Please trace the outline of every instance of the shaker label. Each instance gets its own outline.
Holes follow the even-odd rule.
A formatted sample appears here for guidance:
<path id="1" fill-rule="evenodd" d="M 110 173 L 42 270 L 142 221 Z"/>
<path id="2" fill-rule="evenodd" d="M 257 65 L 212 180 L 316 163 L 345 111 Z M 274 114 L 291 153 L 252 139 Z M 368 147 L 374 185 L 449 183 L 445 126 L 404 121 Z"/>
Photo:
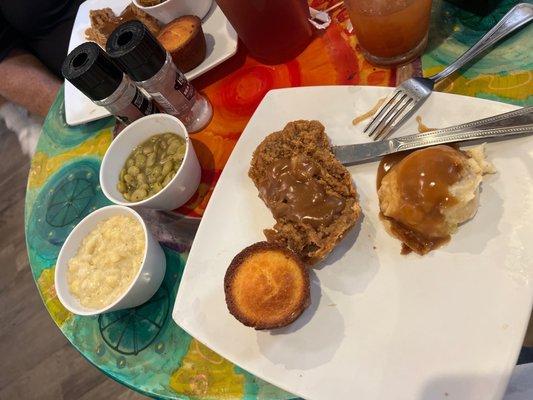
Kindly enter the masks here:
<path id="1" fill-rule="evenodd" d="M 178 109 L 175 108 L 164 96 L 164 95 L 158 92 L 153 92 L 155 93 L 151 93 L 151 95 L 156 102 L 162 107 L 166 113 L 173 115 L 177 113 L 178 113 Z"/>
<path id="2" fill-rule="evenodd" d="M 183 95 L 186 99 L 190 101 L 193 97 L 195 94 L 195 90 L 194 88 L 187 79 L 184 75 L 184 74 L 177 70 L 174 88 L 183 94 Z"/>
<path id="3" fill-rule="evenodd" d="M 145 115 L 149 115 L 154 113 L 158 111 L 157 110 L 152 100 L 149 99 L 140 92 L 140 90 L 136 89 L 136 92 L 134 97 L 131 102 L 141 113 Z"/>

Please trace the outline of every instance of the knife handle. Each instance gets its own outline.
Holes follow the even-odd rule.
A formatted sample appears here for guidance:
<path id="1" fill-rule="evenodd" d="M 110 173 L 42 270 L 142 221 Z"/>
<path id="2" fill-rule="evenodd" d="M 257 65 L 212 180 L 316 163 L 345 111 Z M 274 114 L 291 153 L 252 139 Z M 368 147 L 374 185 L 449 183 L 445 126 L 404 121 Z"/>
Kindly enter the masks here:
<path id="1" fill-rule="evenodd" d="M 396 146 L 394 146 L 397 151 L 402 151 L 441 144 L 466 141 L 478 139 L 483 139 L 497 137 L 502 137 L 518 135 L 531 134 L 533 133 L 533 124 L 521 126 L 468 131 L 441 133 L 437 133 L 421 136 L 423 135 L 413 135 L 406 141 L 404 141 L 402 137 L 394 139 Z M 418 138 L 413 139 L 414 136 L 418 136 Z"/>
<path id="2" fill-rule="evenodd" d="M 446 134 L 450 132 L 457 132 L 478 130 L 483 129 L 483 130 L 510 126 L 514 127 L 533 124 L 533 106 L 518 109 L 513 111 L 482 119 L 469 122 L 462 124 L 423 133 L 400 137 L 398 139 L 402 140 L 402 142 L 417 141 L 425 137 L 431 137 L 437 134 Z"/>

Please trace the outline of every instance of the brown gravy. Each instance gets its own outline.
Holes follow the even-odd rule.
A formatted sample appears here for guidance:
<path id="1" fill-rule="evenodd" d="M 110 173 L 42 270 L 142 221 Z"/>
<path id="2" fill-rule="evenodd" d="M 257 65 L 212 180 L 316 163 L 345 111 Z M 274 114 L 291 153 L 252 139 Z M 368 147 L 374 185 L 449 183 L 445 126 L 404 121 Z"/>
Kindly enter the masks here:
<path id="1" fill-rule="evenodd" d="M 374 106 L 368 111 L 359 116 L 355 117 L 352 121 L 352 125 L 356 125 L 365 120 L 368 119 L 374 115 L 384 102 L 387 99 L 384 97 L 385 98 L 380 98 Z"/>
<path id="2" fill-rule="evenodd" d="M 419 114 L 417 117 L 416 115 L 416 120 L 418 125 L 418 129 L 419 133 L 423 133 L 433 131 L 437 129 L 429 127 L 423 123 L 422 118 Z"/>
<path id="3" fill-rule="evenodd" d="M 450 235 L 438 237 L 428 237 L 406 226 L 391 218 L 387 217 L 380 212 L 380 218 L 388 222 L 392 234 L 402 242 L 401 254 L 405 255 L 410 253 L 413 251 L 418 254 L 423 255 L 434 249 L 439 247 L 450 240 Z"/>
<path id="4" fill-rule="evenodd" d="M 266 177 L 259 186 L 260 196 L 268 203 L 273 214 L 276 219 L 284 217 L 292 221 L 300 223 L 306 223 L 316 228 L 328 225 L 334 220 L 335 216 L 341 213 L 345 206 L 345 200 L 341 197 L 326 192 L 326 186 L 320 183 L 316 176 L 319 168 L 305 155 L 298 155 L 290 158 L 281 159 L 273 163 Z"/>
<path id="5" fill-rule="evenodd" d="M 376 187 L 378 191 L 381 185 L 381 182 L 384 177 L 391 169 L 393 167 L 407 156 L 414 151 L 404 151 L 402 152 L 394 153 L 384 156 L 381 161 L 378 167 L 376 182 Z"/>
<path id="6" fill-rule="evenodd" d="M 398 189 L 404 205 L 399 213 L 392 218 L 380 215 L 390 223 L 391 232 L 404 243 L 403 255 L 406 251 L 405 247 L 420 254 L 424 254 L 448 241 L 450 236 L 444 233 L 444 217 L 441 210 L 458 202 L 447 189 L 461 179 L 462 167 L 461 157 L 464 156 L 455 149 L 448 146 L 436 146 L 413 152 L 406 152 L 390 155 L 383 158 L 378 168 L 377 181 L 378 190 L 384 177 L 395 167 L 399 185 Z"/>

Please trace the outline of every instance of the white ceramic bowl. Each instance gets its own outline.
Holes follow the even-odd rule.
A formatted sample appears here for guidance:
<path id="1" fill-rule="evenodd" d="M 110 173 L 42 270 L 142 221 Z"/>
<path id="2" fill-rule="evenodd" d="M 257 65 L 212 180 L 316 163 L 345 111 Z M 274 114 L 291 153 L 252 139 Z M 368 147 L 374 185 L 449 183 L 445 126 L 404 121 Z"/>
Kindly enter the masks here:
<path id="1" fill-rule="evenodd" d="M 140 4 L 138 0 L 133 0 L 134 4 L 139 8 L 163 23 L 166 24 L 179 17 L 185 15 L 195 15 L 202 19 L 207 14 L 211 7 L 213 0 L 167 0 L 157 5 L 145 7 Z"/>
<path id="2" fill-rule="evenodd" d="M 161 210 L 173 210 L 187 202 L 195 192 L 200 182 L 201 174 L 201 168 L 185 127 L 176 117 L 166 114 L 154 114 L 142 118 L 129 125 L 114 139 L 103 158 L 100 170 L 100 184 L 103 192 L 108 199 L 117 204 L 134 207 L 143 207 Z M 133 149 L 154 135 L 168 132 L 175 133 L 184 139 L 186 143 L 186 149 L 183 161 L 175 176 L 162 190 L 151 197 L 137 202 L 128 202 L 116 188 L 120 172 Z"/>
<path id="3" fill-rule="evenodd" d="M 98 209 L 85 217 L 71 232 L 64 243 L 59 254 L 56 264 L 55 277 L 55 288 L 60 302 L 70 311 L 79 315 L 93 315 L 137 306 L 144 303 L 152 297 L 161 285 L 166 269 L 166 261 L 164 253 L 159 243 L 155 240 L 138 213 L 128 207 L 113 205 Z M 95 229 L 98 223 L 115 215 L 125 215 L 132 216 L 138 220 L 143 228 L 146 243 L 145 252 L 142 263 L 137 274 L 130 285 L 119 298 L 109 305 L 101 309 L 91 309 L 84 306 L 70 293 L 67 281 L 68 261 L 75 256 L 83 240 L 91 231 Z"/>

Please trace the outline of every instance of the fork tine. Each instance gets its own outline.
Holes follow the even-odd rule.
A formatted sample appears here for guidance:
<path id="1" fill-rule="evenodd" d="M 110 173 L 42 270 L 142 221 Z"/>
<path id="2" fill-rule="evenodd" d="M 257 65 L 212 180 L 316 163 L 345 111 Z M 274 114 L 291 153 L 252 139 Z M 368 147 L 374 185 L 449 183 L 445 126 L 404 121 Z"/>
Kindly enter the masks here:
<path id="1" fill-rule="evenodd" d="M 404 111 L 395 121 L 390 124 L 390 129 L 385 135 L 382 139 L 386 139 L 392 134 L 409 119 L 412 117 L 424 102 L 424 100 L 419 101 L 414 101 L 410 103 L 410 104 Z"/>
<path id="2" fill-rule="evenodd" d="M 406 94 L 402 92 L 395 103 L 393 104 L 385 114 L 381 116 L 380 120 L 374 127 L 372 131 L 369 136 L 375 140 L 382 130 L 386 128 L 389 120 L 390 120 L 391 116 L 395 114 L 399 107 L 403 104 L 405 99 L 409 97 Z"/>
<path id="3" fill-rule="evenodd" d="M 374 140 L 382 140 L 389 136 L 392 132 L 394 126 L 394 122 L 396 122 L 400 116 L 407 112 L 414 106 L 414 102 L 412 98 L 408 97 L 407 98 L 403 105 L 399 106 L 395 112 L 387 119 L 383 125 L 383 128 L 375 135 Z"/>
<path id="4" fill-rule="evenodd" d="M 392 105 L 394 100 L 397 96 L 401 94 L 401 90 L 395 90 L 391 95 L 388 101 L 384 102 L 384 103 L 377 111 L 374 115 L 371 121 L 367 124 L 363 130 L 363 133 L 367 133 L 367 130 L 370 137 L 377 123 L 378 125 L 381 120 L 381 115 L 389 109 Z"/>

